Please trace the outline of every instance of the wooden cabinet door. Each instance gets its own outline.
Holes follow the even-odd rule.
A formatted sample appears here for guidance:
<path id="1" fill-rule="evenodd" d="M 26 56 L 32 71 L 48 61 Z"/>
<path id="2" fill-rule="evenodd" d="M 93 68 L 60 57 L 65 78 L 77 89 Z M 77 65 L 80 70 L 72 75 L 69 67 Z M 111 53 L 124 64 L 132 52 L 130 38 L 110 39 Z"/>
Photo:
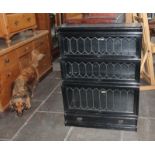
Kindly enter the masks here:
<path id="1" fill-rule="evenodd" d="M 51 64 L 50 59 L 47 53 L 46 53 L 45 57 L 40 61 L 38 68 L 39 77 L 40 77 L 51 68 Z"/>
<path id="2" fill-rule="evenodd" d="M 44 45 L 37 48 L 37 49 L 39 52 L 44 54 L 44 58 L 39 62 L 38 70 L 39 76 L 40 77 L 51 68 L 51 60 L 49 48 L 48 44 L 42 44 Z"/>
<path id="3" fill-rule="evenodd" d="M 52 51 L 53 48 L 51 34 L 51 26 L 49 13 L 36 13 L 36 17 L 37 27 L 38 30 L 48 30 L 49 32 L 48 38 L 49 48 L 51 52 L 51 57 L 53 54 L 53 49 Z"/>
<path id="4" fill-rule="evenodd" d="M 12 93 L 13 83 L 16 79 L 18 77 L 20 70 L 19 72 L 19 68 L 18 64 L 15 64 L 15 65 L 11 67 L 6 70 L 3 71 L 1 75 L 1 85 L 2 83 L 1 87 L 4 89 L 2 89 L 3 91 L 1 93 L 1 97 L 0 101 L 1 101 L 0 111 L 2 111 L 6 108 L 9 103 Z"/>

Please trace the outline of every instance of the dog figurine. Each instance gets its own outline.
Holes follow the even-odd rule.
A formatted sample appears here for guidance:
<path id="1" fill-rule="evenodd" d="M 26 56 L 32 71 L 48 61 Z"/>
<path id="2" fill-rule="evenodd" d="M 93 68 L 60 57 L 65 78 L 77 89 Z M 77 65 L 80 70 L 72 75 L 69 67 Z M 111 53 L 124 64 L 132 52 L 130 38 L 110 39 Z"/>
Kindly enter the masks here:
<path id="1" fill-rule="evenodd" d="M 43 59 L 44 55 L 37 50 L 33 50 L 32 53 L 32 64 L 31 66 L 26 68 L 22 70 L 21 74 L 18 76 L 13 85 L 13 87 L 12 96 L 10 102 L 10 107 L 12 111 L 16 111 L 16 112 L 18 116 L 22 116 L 24 111 L 31 108 L 31 98 L 33 94 L 33 91 L 38 81 L 38 73 L 37 68 L 39 64 L 39 61 Z"/>

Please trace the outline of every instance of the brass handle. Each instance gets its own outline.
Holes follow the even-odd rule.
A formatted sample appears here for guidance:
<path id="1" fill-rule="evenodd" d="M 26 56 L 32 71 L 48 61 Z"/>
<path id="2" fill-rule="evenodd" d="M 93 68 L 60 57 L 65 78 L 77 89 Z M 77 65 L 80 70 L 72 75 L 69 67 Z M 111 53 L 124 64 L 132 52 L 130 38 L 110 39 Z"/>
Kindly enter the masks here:
<path id="1" fill-rule="evenodd" d="M 5 63 L 9 63 L 10 61 L 8 58 L 4 60 Z"/>
<path id="2" fill-rule="evenodd" d="M 12 74 L 10 71 L 7 75 L 7 77 L 10 77 Z"/>
<path id="3" fill-rule="evenodd" d="M 31 21 L 31 17 L 28 17 L 27 20 L 29 23 Z"/>
<path id="4" fill-rule="evenodd" d="M 17 26 L 19 23 L 19 21 L 17 20 L 13 23 Z"/>

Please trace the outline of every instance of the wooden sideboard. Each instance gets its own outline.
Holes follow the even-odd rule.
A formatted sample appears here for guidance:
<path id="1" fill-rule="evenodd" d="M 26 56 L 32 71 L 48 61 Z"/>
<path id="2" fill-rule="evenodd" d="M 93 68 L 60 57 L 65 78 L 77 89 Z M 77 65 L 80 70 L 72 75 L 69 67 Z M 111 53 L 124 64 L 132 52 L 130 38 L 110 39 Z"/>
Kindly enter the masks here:
<path id="1" fill-rule="evenodd" d="M 11 96 L 12 88 L 13 83 L 22 70 L 23 69 L 31 65 L 32 62 L 31 53 L 33 49 L 36 49 L 45 54 L 45 56 L 40 62 L 38 68 L 39 76 L 40 78 L 44 75 L 50 70 L 52 69 L 52 60 L 49 43 L 48 32 L 47 30 L 42 30 L 40 31 L 36 31 L 34 36 L 32 32 L 23 37 L 21 34 L 17 34 L 20 36 L 18 36 L 12 41 L 12 45 L 9 47 L 3 47 L 0 43 L 0 111 L 3 112 L 8 106 L 9 101 Z"/>
<path id="2" fill-rule="evenodd" d="M 34 13 L 0 13 L 0 36 L 1 38 L 5 38 L 7 45 L 9 46 L 11 45 L 11 41 L 10 38 L 15 34 L 22 31 L 29 29 L 34 29 L 32 30 L 36 29 L 37 25 L 36 24 L 36 18 Z"/>

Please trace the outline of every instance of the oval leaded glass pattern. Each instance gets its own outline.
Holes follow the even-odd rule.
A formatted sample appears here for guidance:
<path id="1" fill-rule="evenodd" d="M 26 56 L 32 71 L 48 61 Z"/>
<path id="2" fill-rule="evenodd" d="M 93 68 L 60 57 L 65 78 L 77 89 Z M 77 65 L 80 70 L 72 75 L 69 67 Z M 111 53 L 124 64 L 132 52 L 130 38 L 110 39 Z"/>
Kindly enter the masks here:
<path id="1" fill-rule="evenodd" d="M 93 61 L 85 62 L 83 61 L 79 62 L 73 61 L 75 62 L 69 61 L 63 61 L 62 65 L 63 69 L 63 77 L 66 79 L 75 79 L 80 80 L 78 79 L 95 80 L 132 80 L 134 81 L 136 77 L 137 64 L 136 63 L 128 62 L 91 62 Z"/>
<path id="2" fill-rule="evenodd" d="M 63 51 L 62 51 L 65 56 L 70 55 L 80 56 L 85 55 L 96 56 L 98 57 L 107 55 L 108 56 L 136 56 L 136 52 L 137 46 L 136 48 L 137 38 L 135 37 L 95 37 L 64 37 L 62 41 L 63 43 Z"/>
<path id="3" fill-rule="evenodd" d="M 105 88 L 79 87 L 73 86 L 75 87 L 69 86 L 65 86 L 65 91 L 67 103 L 67 106 L 69 110 L 83 110 L 101 112 L 122 112 L 133 113 L 134 111 L 133 106 L 134 108 L 134 93 L 135 93 L 134 89 L 120 88 Z"/>

